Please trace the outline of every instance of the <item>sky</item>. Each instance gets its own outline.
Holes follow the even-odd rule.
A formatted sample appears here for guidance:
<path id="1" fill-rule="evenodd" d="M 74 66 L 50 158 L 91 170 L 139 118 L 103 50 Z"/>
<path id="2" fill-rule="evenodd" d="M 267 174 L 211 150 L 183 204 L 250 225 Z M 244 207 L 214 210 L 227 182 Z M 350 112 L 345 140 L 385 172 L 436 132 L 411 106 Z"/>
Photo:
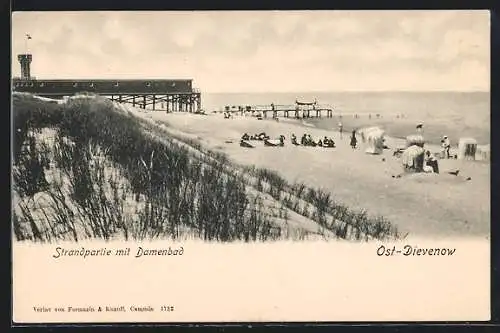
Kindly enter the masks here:
<path id="1" fill-rule="evenodd" d="M 12 16 L 12 76 L 21 76 L 16 54 L 28 52 L 34 54 L 30 73 L 38 79 L 98 78 L 103 79 L 123 78 L 194 79 L 194 86 L 205 92 L 287 92 L 310 91 L 490 91 L 490 16 L 488 11 L 413 11 L 263 11 L 133 12 L 118 11 L 112 12 L 14 12 Z M 33 38 L 27 41 L 26 34 Z"/>

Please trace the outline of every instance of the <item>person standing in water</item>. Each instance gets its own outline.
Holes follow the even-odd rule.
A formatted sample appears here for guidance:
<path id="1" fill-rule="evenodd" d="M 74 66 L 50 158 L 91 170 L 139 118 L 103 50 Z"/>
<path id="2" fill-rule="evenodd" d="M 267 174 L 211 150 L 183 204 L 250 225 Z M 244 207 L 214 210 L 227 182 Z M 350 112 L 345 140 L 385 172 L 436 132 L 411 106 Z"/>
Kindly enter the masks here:
<path id="1" fill-rule="evenodd" d="M 340 135 L 340 139 L 342 139 L 343 129 L 343 125 L 341 121 L 340 120 L 338 124 Z"/>

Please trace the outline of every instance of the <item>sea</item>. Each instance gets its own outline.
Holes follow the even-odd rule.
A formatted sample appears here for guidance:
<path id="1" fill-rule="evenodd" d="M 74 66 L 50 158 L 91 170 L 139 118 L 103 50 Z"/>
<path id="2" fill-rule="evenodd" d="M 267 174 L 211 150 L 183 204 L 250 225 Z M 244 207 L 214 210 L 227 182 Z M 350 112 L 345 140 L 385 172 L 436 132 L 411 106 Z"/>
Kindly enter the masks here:
<path id="1" fill-rule="evenodd" d="M 488 144 L 490 140 L 490 92 L 299 92 L 297 93 L 202 93 L 202 101 L 203 107 L 207 112 L 224 110 L 225 106 L 233 107 L 251 105 L 268 105 L 272 104 L 293 107 L 296 100 L 303 102 L 317 102 L 320 107 L 328 107 L 334 110 L 334 118 L 310 118 L 306 120 L 308 126 L 314 126 L 319 128 L 337 130 L 340 121 L 346 131 L 371 125 L 383 127 L 390 136 L 402 138 L 415 133 L 417 124 L 423 124 L 423 134 L 429 142 L 438 143 L 444 134 L 452 140 L 457 142 L 460 137 L 471 137 L 477 140 L 479 144 Z"/>

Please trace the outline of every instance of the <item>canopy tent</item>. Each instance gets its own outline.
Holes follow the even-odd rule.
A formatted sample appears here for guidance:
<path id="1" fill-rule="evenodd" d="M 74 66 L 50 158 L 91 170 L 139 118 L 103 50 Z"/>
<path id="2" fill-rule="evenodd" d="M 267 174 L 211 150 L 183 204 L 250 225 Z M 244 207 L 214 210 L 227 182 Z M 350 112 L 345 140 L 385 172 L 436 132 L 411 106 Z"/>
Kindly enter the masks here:
<path id="1" fill-rule="evenodd" d="M 470 159 L 475 160 L 476 153 L 477 149 L 477 142 L 475 139 L 471 138 L 460 138 L 459 140 L 458 147 L 458 151 L 457 158 L 460 159 Z"/>
<path id="2" fill-rule="evenodd" d="M 423 171 L 424 161 L 424 157 L 425 149 L 417 145 L 412 145 L 404 150 L 402 157 L 402 162 L 404 170 L 408 172 L 419 172 Z"/>
<path id="3" fill-rule="evenodd" d="M 416 134 L 414 135 L 410 135 L 406 137 L 406 147 L 410 147 L 415 145 L 423 148 L 425 143 L 424 137 L 422 135 Z"/>

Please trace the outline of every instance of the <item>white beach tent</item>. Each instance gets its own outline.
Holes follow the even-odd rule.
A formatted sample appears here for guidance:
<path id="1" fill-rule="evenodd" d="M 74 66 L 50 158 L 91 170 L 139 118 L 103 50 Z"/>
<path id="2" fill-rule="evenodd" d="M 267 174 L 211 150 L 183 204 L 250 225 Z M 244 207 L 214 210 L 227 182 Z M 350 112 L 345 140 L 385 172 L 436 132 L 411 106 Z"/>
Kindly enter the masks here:
<path id="1" fill-rule="evenodd" d="M 367 145 L 365 152 L 371 154 L 382 154 L 384 147 L 384 141 L 385 131 L 378 127 L 371 127 L 363 130 L 363 136 L 366 141 Z"/>
<path id="2" fill-rule="evenodd" d="M 423 136 L 419 134 L 414 134 L 416 135 L 410 135 L 406 137 L 406 147 L 410 147 L 415 145 L 423 148 L 425 141 Z"/>
<path id="3" fill-rule="evenodd" d="M 475 160 L 476 153 L 477 149 L 477 142 L 475 139 L 471 138 L 460 138 L 459 140 L 458 147 L 458 151 L 457 158 L 460 159 L 468 159 Z"/>
<path id="4" fill-rule="evenodd" d="M 403 165 L 404 170 L 408 172 L 419 172 L 423 171 L 424 157 L 425 149 L 417 145 L 412 145 L 404 150 L 401 161 Z"/>

